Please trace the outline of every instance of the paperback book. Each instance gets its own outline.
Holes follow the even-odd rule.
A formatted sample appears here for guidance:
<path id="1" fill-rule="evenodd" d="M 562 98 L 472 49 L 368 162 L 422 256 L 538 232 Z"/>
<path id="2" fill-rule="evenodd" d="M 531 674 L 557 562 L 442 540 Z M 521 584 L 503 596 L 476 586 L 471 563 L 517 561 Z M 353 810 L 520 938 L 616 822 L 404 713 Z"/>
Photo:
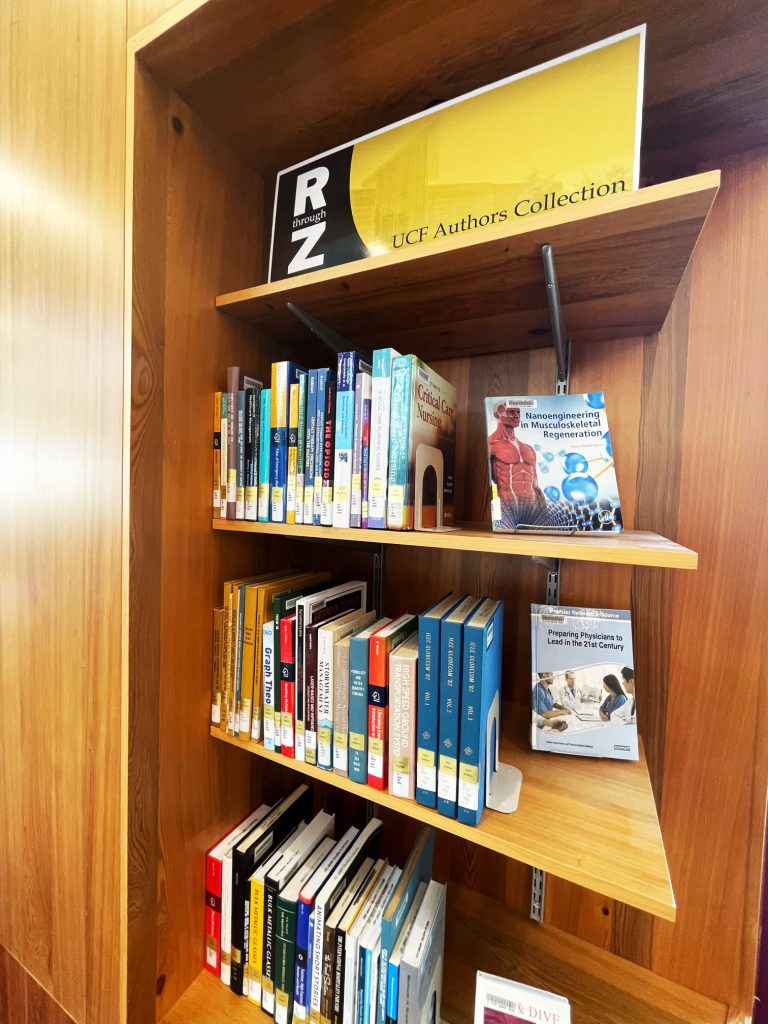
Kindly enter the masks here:
<path id="1" fill-rule="evenodd" d="M 622 517 L 614 464 L 613 448 L 608 425 L 603 391 L 586 394 L 549 396 L 487 397 L 485 404 L 491 498 L 491 520 L 494 531 L 536 530 L 542 532 L 567 532 L 621 531 Z"/>
<path id="2" fill-rule="evenodd" d="M 564 997 L 533 987 L 478 971 L 476 984 L 474 1024 L 527 1024 L 531 1022 L 553 1024 L 571 1024 L 570 1005 Z"/>
<path id="3" fill-rule="evenodd" d="M 638 761 L 638 746 L 631 621 L 630 611 L 531 605 L 532 680 L 531 743 L 534 750 Z"/>

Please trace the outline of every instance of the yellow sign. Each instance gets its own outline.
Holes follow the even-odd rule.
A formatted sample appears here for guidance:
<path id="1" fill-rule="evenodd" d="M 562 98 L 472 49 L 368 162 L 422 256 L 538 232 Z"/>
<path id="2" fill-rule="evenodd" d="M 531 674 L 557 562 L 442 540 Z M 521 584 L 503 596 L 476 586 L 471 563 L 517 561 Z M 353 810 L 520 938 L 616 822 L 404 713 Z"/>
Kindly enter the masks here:
<path id="1" fill-rule="evenodd" d="M 270 265 L 270 281 L 375 255 L 410 249 L 561 207 L 589 202 L 638 187 L 645 26 L 641 26 L 431 109 L 281 172 L 277 179 Z"/>

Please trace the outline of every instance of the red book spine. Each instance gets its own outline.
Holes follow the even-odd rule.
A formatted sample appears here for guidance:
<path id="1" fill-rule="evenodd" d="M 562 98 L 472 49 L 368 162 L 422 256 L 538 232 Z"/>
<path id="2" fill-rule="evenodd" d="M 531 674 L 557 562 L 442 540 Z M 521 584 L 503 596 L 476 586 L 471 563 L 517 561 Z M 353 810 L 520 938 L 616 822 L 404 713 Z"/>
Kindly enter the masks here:
<path id="1" fill-rule="evenodd" d="M 370 639 L 368 691 L 368 768 L 367 777 L 368 785 L 380 790 L 387 789 L 388 767 L 388 659 L 389 641 L 374 634 Z"/>
<path id="2" fill-rule="evenodd" d="M 296 681 L 295 670 L 295 615 L 283 617 L 280 622 L 280 696 L 281 751 L 286 757 L 295 758 L 295 685 Z"/>
<path id="3" fill-rule="evenodd" d="M 209 852 L 206 858 L 206 902 L 205 925 L 205 968 L 218 977 L 220 973 L 221 925 L 222 861 L 212 856 Z"/>

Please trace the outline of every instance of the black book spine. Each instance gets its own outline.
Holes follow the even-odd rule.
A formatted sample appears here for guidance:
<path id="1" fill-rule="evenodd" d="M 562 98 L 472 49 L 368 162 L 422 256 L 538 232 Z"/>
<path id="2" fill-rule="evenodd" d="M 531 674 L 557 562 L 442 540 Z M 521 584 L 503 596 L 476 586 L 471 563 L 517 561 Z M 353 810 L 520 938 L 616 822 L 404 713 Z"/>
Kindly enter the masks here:
<path id="1" fill-rule="evenodd" d="M 274 998 L 275 964 L 274 960 L 275 946 L 275 920 L 278 892 L 278 887 L 274 879 L 267 878 L 265 882 L 265 911 L 263 933 L 262 1001 L 262 1010 L 271 1016 L 274 1016 Z"/>
<path id="2" fill-rule="evenodd" d="M 234 850 L 233 857 L 232 899 L 230 988 L 238 995 L 243 995 L 244 979 L 244 958 L 246 917 L 249 921 L 250 905 L 246 898 L 247 880 L 247 855 L 240 851 Z"/>
<path id="3" fill-rule="evenodd" d="M 344 1000 L 344 973 L 346 934 L 342 929 L 338 928 L 335 935 L 335 948 L 334 953 L 335 957 L 334 970 L 334 991 L 332 1024 L 342 1024 Z"/>

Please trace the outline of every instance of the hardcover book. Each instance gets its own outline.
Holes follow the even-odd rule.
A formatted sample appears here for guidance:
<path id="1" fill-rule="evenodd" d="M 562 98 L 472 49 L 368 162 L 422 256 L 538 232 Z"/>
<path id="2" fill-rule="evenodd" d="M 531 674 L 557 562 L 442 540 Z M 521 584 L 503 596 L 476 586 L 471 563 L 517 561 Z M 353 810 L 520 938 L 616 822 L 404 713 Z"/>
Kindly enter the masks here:
<path id="1" fill-rule="evenodd" d="M 290 408 L 290 385 L 298 383 L 302 368 L 292 361 L 283 361 L 272 364 L 271 375 L 271 405 L 270 414 L 271 436 L 270 467 L 271 503 L 271 521 L 286 523 L 288 467 L 288 432 Z"/>
<path id="2" fill-rule="evenodd" d="M 319 767 L 331 771 L 333 766 L 335 700 L 336 683 L 335 676 L 335 647 L 337 642 L 375 621 L 375 612 L 354 611 L 345 614 L 329 622 L 318 630 L 318 681 L 317 694 L 318 752 L 317 763 Z"/>
<path id="3" fill-rule="evenodd" d="M 327 489 L 323 492 L 326 467 L 328 474 L 328 485 L 332 487 L 332 461 L 325 465 L 326 443 L 330 442 L 327 455 L 332 456 L 334 422 L 332 414 L 327 425 L 328 411 L 335 395 L 335 368 L 319 368 L 316 372 L 316 406 L 314 440 L 314 480 L 312 525 L 322 525 L 324 501 L 327 512 L 327 525 L 332 525 L 331 492 Z"/>
<path id="4" fill-rule="evenodd" d="M 404 946 L 399 964 L 398 1024 L 427 1024 L 440 1020 L 446 904 L 446 886 L 430 880 L 408 939 Z"/>
<path id="5" fill-rule="evenodd" d="M 246 391 L 246 426 L 245 449 L 245 520 L 256 521 L 258 517 L 258 470 L 260 435 L 260 407 L 262 386 L 251 388 Z"/>
<path id="6" fill-rule="evenodd" d="M 307 407 L 306 411 L 304 481 L 304 500 L 303 523 L 307 525 L 313 525 L 315 474 L 316 426 L 317 416 L 317 382 L 318 372 L 315 368 L 307 373 Z"/>
<path id="7" fill-rule="evenodd" d="M 261 390 L 259 444 L 258 479 L 258 505 L 257 510 L 259 522 L 270 522 L 270 490 L 271 410 L 271 388 Z"/>
<path id="8" fill-rule="evenodd" d="M 295 522 L 301 525 L 304 521 L 304 501 L 307 427 L 307 391 L 308 373 L 304 372 L 299 375 L 298 408 L 297 456 L 296 477 Z"/>
<path id="9" fill-rule="evenodd" d="M 288 462 L 286 500 L 286 522 L 292 525 L 296 524 L 297 497 L 298 447 L 299 413 L 299 382 L 290 384 L 289 389 L 289 405 L 287 442 L 288 448 Z M 303 371 L 298 378 L 307 377 Z"/>
<path id="10" fill-rule="evenodd" d="M 387 503 L 387 528 L 401 530 L 450 527 L 454 524 L 456 419 L 457 389 L 414 355 L 397 357 L 393 362 Z"/>
<path id="11" fill-rule="evenodd" d="M 352 480 L 350 506 L 350 527 L 359 529 L 362 525 L 363 501 L 363 452 L 365 427 L 364 423 L 366 403 L 370 406 L 371 390 L 371 370 L 367 366 L 362 372 L 358 372 L 356 376 L 353 433 L 352 462 Z"/>
<path id="12" fill-rule="evenodd" d="M 415 783 L 415 746 L 417 671 L 419 642 L 418 633 L 414 632 L 408 639 L 401 644 L 390 654 L 389 665 L 390 692 L 389 699 L 389 771 L 388 786 L 390 794 L 408 799 L 414 799 Z"/>
<path id="13" fill-rule="evenodd" d="M 349 729 L 348 752 L 349 756 L 348 769 L 349 777 L 355 781 L 363 784 L 367 783 L 368 761 L 368 686 L 370 651 L 370 639 L 373 634 L 391 622 L 389 617 L 381 617 L 369 627 L 350 637 L 349 672 Z"/>
<path id="14" fill-rule="evenodd" d="M 392 373 L 393 361 L 401 354 L 392 348 L 374 350 L 373 356 L 371 398 L 368 503 L 368 528 L 385 529 L 387 524 L 386 512 L 389 456 Z"/>
<path id="15" fill-rule="evenodd" d="M 212 506 L 214 518 L 220 518 L 221 498 L 221 410 L 222 393 L 218 391 L 214 393 L 213 404 L 213 498 Z"/>
<path id="16" fill-rule="evenodd" d="M 414 615 L 404 614 L 371 635 L 368 674 L 368 765 L 367 780 L 369 785 L 380 790 L 386 789 L 388 781 L 388 763 L 389 689 L 389 653 L 417 630 L 417 621 Z"/>
<path id="17" fill-rule="evenodd" d="M 476 983 L 474 1014 L 474 1024 L 529 1024 L 529 1022 L 553 1024 L 571 1024 L 570 1005 L 564 997 L 533 987 L 478 971 Z"/>
<path id="18" fill-rule="evenodd" d="M 618 531 L 622 529 L 622 517 L 603 391 L 579 395 L 500 397 L 485 398 L 485 405 L 491 497 L 491 521 L 494 531 L 536 530 L 542 532 L 567 532 Z"/>
<path id="19" fill-rule="evenodd" d="M 220 470 L 219 489 L 219 510 L 220 518 L 227 519 L 227 492 L 228 470 L 227 462 L 228 454 L 228 393 L 223 391 L 220 395 L 220 424 L 219 428 L 220 442 L 220 453 L 219 466 Z"/>
<path id="20" fill-rule="evenodd" d="M 358 373 L 370 373 L 371 366 L 358 351 L 339 352 L 337 366 L 336 408 L 335 414 L 333 496 L 332 507 L 332 526 L 340 528 L 349 528 L 350 524 L 353 481 L 354 431 L 355 421 L 355 392 Z"/>
<path id="21" fill-rule="evenodd" d="M 453 610 L 460 599 L 458 595 L 448 594 L 430 608 L 419 615 L 419 647 L 417 667 L 417 704 L 416 799 L 420 804 L 434 809 L 437 805 L 437 778 L 440 666 L 440 631 L 442 618 Z"/>
<path id="22" fill-rule="evenodd" d="M 227 475 L 226 484 L 227 518 L 233 519 L 237 518 L 237 492 L 239 475 L 239 486 L 243 488 L 245 394 L 238 403 L 238 392 L 251 388 L 261 388 L 261 382 L 246 374 L 240 367 L 234 366 L 227 369 L 227 425 L 226 429 L 227 447 Z M 244 505 L 239 518 L 244 518 Z M 239 408 L 241 420 L 238 425 Z"/>
<path id="23" fill-rule="evenodd" d="M 531 605 L 532 682 L 531 742 L 533 749 L 565 754 L 635 760 L 639 758 L 637 730 L 631 619 L 630 611 L 541 605 Z"/>
<path id="24" fill-rule="evenodd" d="M 332 1024 L 340 1024 L 355 1019 L 356 978 L 353 976 L 357 959 L 357 941 L 356 936 L 362 929 L 367 917 L 376 901 L 376 894 L 380 887 L 382 892 L 389 872 L 385 860 L 379 858 L 374 864 L 368 876 L 340 921 L 337 936 L 333 1019 Z"/>
<path id="25" fill-rule="evenodd" d="M 340 1001 L 343 997 L 343 952 L 345 941 L 345 935 L 341 928 L 341 922 L 362 891 L 365 891 L 374 873 L 374 858 L 369 856 L 364 859 L 346 890 L 341 896 L 334 909 L 326 921 L 326 934 L 324 942 L 323 978 L 320 1019 L 322 1024 L 333 1024 L 334 1017 L 341 1014 Z"/>
<path id="26" fill-rule="evenodd" d="M 457 815 L 459 821 L 475 826 L 479 823 L 485 803 L 486 748 L 488 719 L 495 702 L 500 702 L 503 631 L 503 602 L 486 598 L 464 626 L 462 672 L 462 692 L 460 722 Z"/>

